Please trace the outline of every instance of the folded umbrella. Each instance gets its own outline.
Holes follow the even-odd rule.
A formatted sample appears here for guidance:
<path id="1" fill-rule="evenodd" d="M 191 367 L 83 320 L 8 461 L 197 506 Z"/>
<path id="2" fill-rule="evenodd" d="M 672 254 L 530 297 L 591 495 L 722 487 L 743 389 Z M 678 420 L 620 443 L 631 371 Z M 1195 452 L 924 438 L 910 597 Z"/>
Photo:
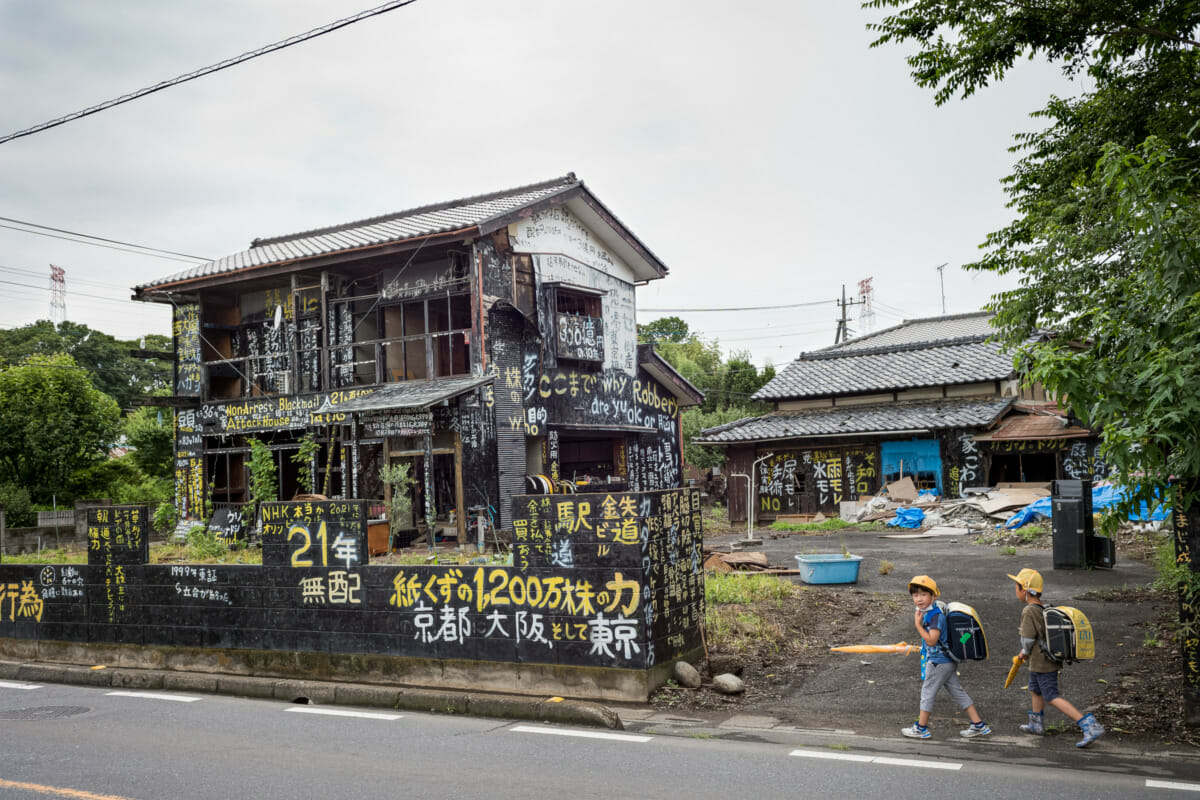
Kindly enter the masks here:
<path id="1" fill-rule="evenodd" d="M 1012 660 L 1012 665 L 1006 677 L 1003 688 L 1006 689 L 1012 684 L 1023 662 L 1020 656 L 1014 656 Z"/>
<path id="2" fill-rule="evenodd" d="M 907 655 L 917 651 L 920 649 L 918 645 L 910 645 L 904 642 L 887 645 L 872 645 L 868 644 L 839 646 L 829 648 L 832 652 L 854 653 L 894 653 Z"/>

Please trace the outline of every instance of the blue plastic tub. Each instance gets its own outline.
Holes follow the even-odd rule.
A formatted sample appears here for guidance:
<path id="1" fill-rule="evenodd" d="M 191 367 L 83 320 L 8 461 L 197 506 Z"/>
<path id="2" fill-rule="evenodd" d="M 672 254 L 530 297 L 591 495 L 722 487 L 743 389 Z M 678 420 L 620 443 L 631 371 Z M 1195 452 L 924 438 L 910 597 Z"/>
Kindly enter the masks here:
<path id="1" fill-rule="evenodd" d="M 801 580 L 808 584 L 832 584 L 857 583 L 859 568 L 863 556 L 835 554 L 795 555 L 801 574 Z"/>

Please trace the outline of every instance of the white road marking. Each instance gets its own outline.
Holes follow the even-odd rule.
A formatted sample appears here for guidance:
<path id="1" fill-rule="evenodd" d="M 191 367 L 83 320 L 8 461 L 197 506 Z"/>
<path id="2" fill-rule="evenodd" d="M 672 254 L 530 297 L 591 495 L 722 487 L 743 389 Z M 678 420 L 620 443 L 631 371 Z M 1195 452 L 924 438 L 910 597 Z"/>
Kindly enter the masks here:
<path id="1" fill-rule="evenodd" d="M 30 690 L 42 688 L 44 687 L 42 685 L 32 684 L 27 684 L 5 681 L 0 681 L 0 688 L 5 688 L 23 690 Z"/>
<path id="2" fill-rule="evenodd" d="M 862 762 L 898 766 L 906 766 L 948 770 L 958 770 L 962 768 L 962 763 L 932 761 L 913 759 L 867 756 L 840 752 L 807 750 L 794 750 L 788 754 L 793 756 Z"/>
<path id="3" fill-rule="evenodd" d="M 109 696 L 117 696 L 164 700 L 179 702 L 193 702 L 201 700 L 201 697 L 148 692 L 126 691 L 113 691 L 105 694 Z"/>
<path id="4" fill-rule="evenodd" d="M 518 725 L 511 728 L 512 732 L 532 733 L 587 738 L 634 742 L 646 742 L 651 741 L 653 737 L 625 734 L 609 733 L 594 731 L 563 729 L 537 726 Z"/>
<path id="5" fill-rule="evenodd" d="M 1194 783 L 1186 783 L 1165 781 L 1146 779 L 1146 788 L 1153 788 L 1170 789 L 1186 791 L 1200 791 L 1200 784 Z"/>
<path id="6" fill-rule="evenodd" d="M 400 719 L 404 715 L 373 712 L 342 710 L 307 707 L 291 707 L 285 710 L 289 712 L 336 716 L 372 719 L 391 720 Z"/>

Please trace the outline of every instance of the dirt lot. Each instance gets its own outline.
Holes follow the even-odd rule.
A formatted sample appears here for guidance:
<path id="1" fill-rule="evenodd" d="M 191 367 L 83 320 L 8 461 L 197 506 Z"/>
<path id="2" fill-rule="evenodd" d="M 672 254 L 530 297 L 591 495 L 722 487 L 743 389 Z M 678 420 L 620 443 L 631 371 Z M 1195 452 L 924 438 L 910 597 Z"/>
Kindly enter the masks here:
<path id="1" fill-rule="evenodd" d="M 769 714 L 798 725 L 806 724 L 804 706 L 788 700 L 805 694 L 805 684 L 846 656 L 829 653 L 830 642 L 881 642 L 881 621 L 907 612 L 907 600 L 901 595 L 885 595 L 848 585 L 801 592 L 778 608 L 756 608 L 780 635 L 759 639 L 740 652 L 723 652 L 717 647 L 709 651 L 709 662 L 698 666 L 706 684 L 697 690 L 666 686 L 651 700 L 654 708 L 680 713 L 710 713 Z M 1099 679 L 1098 697 L 1091 702 L 1110 730 L 1149 744 L 1200 747 L 1200 730 L 1187 730 L 1182 721 L 1182 661 L 1174 636 L 1177 604 L 1173 597 L 1142 584 L 1090 592 L 1079 597 L 1095 602 L 1134 605 L 1140 609 L 1139 621 L 1106 655 L 1107 674 L 1118 679 Z M 1118 558 L 1127 561 L 1150 558 L 1156 543 L 1154 536 L 1127 531 L 1117 538 Z M 739 674 L 747 685 L 744 694 L 726 697 L 707 687 L 713 675 L 725 672 Z M 1007 548 L 1017 544 L 1029 549 L 1050 548 L 1048 532 L 1042 540 L 1031 539 L 1028 532 L 1010 542 L 1003 536 L 974 544 L 981 548 Z M 1009 641 L 992 642 L 993 659 L 1007 660 Z M 1062 723 L 1051 728 L 1053 733 L 1073 737 L 1075 732 Z M 708 527 L 705 540 L 731 532 Z M 1010 693 L 1003 698 L 1015 707 L 1025 701 Z"/>

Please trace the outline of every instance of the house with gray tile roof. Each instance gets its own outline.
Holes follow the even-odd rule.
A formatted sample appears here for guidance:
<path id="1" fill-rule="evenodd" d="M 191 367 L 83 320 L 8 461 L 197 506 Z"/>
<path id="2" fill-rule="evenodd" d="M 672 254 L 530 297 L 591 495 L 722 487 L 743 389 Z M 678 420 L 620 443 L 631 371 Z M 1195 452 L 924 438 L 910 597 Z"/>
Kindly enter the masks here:
<path id="1" fill-rule="evenodd" d="M 700 392 L 652 351 L 637 344 L 635 287 L 667 276 L 668 268 L 572 173 L 562 178 L 250 242 L 249 248 L 134 287 L 135 299 L 172 306 L 176 360 L 172 403 L 177 409 L 177 505 L 185 517 L 198 518 L 209 501 L 232 507 L 248 502 L 251 441 L 265 442 L 275 463 L 280 499 L 289 499 L 309 485 L 328 497 L 368 500 L 380 514 L 390 489 L 380 479 L 380 466 L 407 462 L 414 470 L 416 516 L 404 524 L 414 530 L 455 527 L 461 538 L 470 508 L 490 511 L 498 528 L 511 529 L 512 497 L 529 492 L 581 490 L 595 483 L 608 491 L 642 492 L 681 486 L 679 409 L 701 402 Z M 314 457 L 293 459 L 310 436 L 319 447 Z"/>
<path id="2" fill-rule="evenodd" d="M 746 520 L 747 476 L 752 474 L 755 519 L 818 513 L 837 514 L 904 476 L 942 496 L 958 497 L 964 488 L 1000 482 L 1046 481 L 1095 467 L 1097 442 L 1046 436 L 1047 426 L 1024 427 L 1041 438 L 1009 439 L 992 436 L 1010 415 L 1026 416 L 1036 402 L 1039 414 L 1056 407 L 1038 386 L 1025 386 L 1014 368 L 1012 355 L 991 339 L 990 313 L 974 313 L 912 320 L 822 350 L 801 354 L 752 397 L 774 404 L 772 412 L 704 430 L 694 443 L 725 448 L 731 520 Z M 1071 427 L 1060 410 L 1064 431 Z M 1076 458 L 1067 457 L 1074 446 Z"/>

